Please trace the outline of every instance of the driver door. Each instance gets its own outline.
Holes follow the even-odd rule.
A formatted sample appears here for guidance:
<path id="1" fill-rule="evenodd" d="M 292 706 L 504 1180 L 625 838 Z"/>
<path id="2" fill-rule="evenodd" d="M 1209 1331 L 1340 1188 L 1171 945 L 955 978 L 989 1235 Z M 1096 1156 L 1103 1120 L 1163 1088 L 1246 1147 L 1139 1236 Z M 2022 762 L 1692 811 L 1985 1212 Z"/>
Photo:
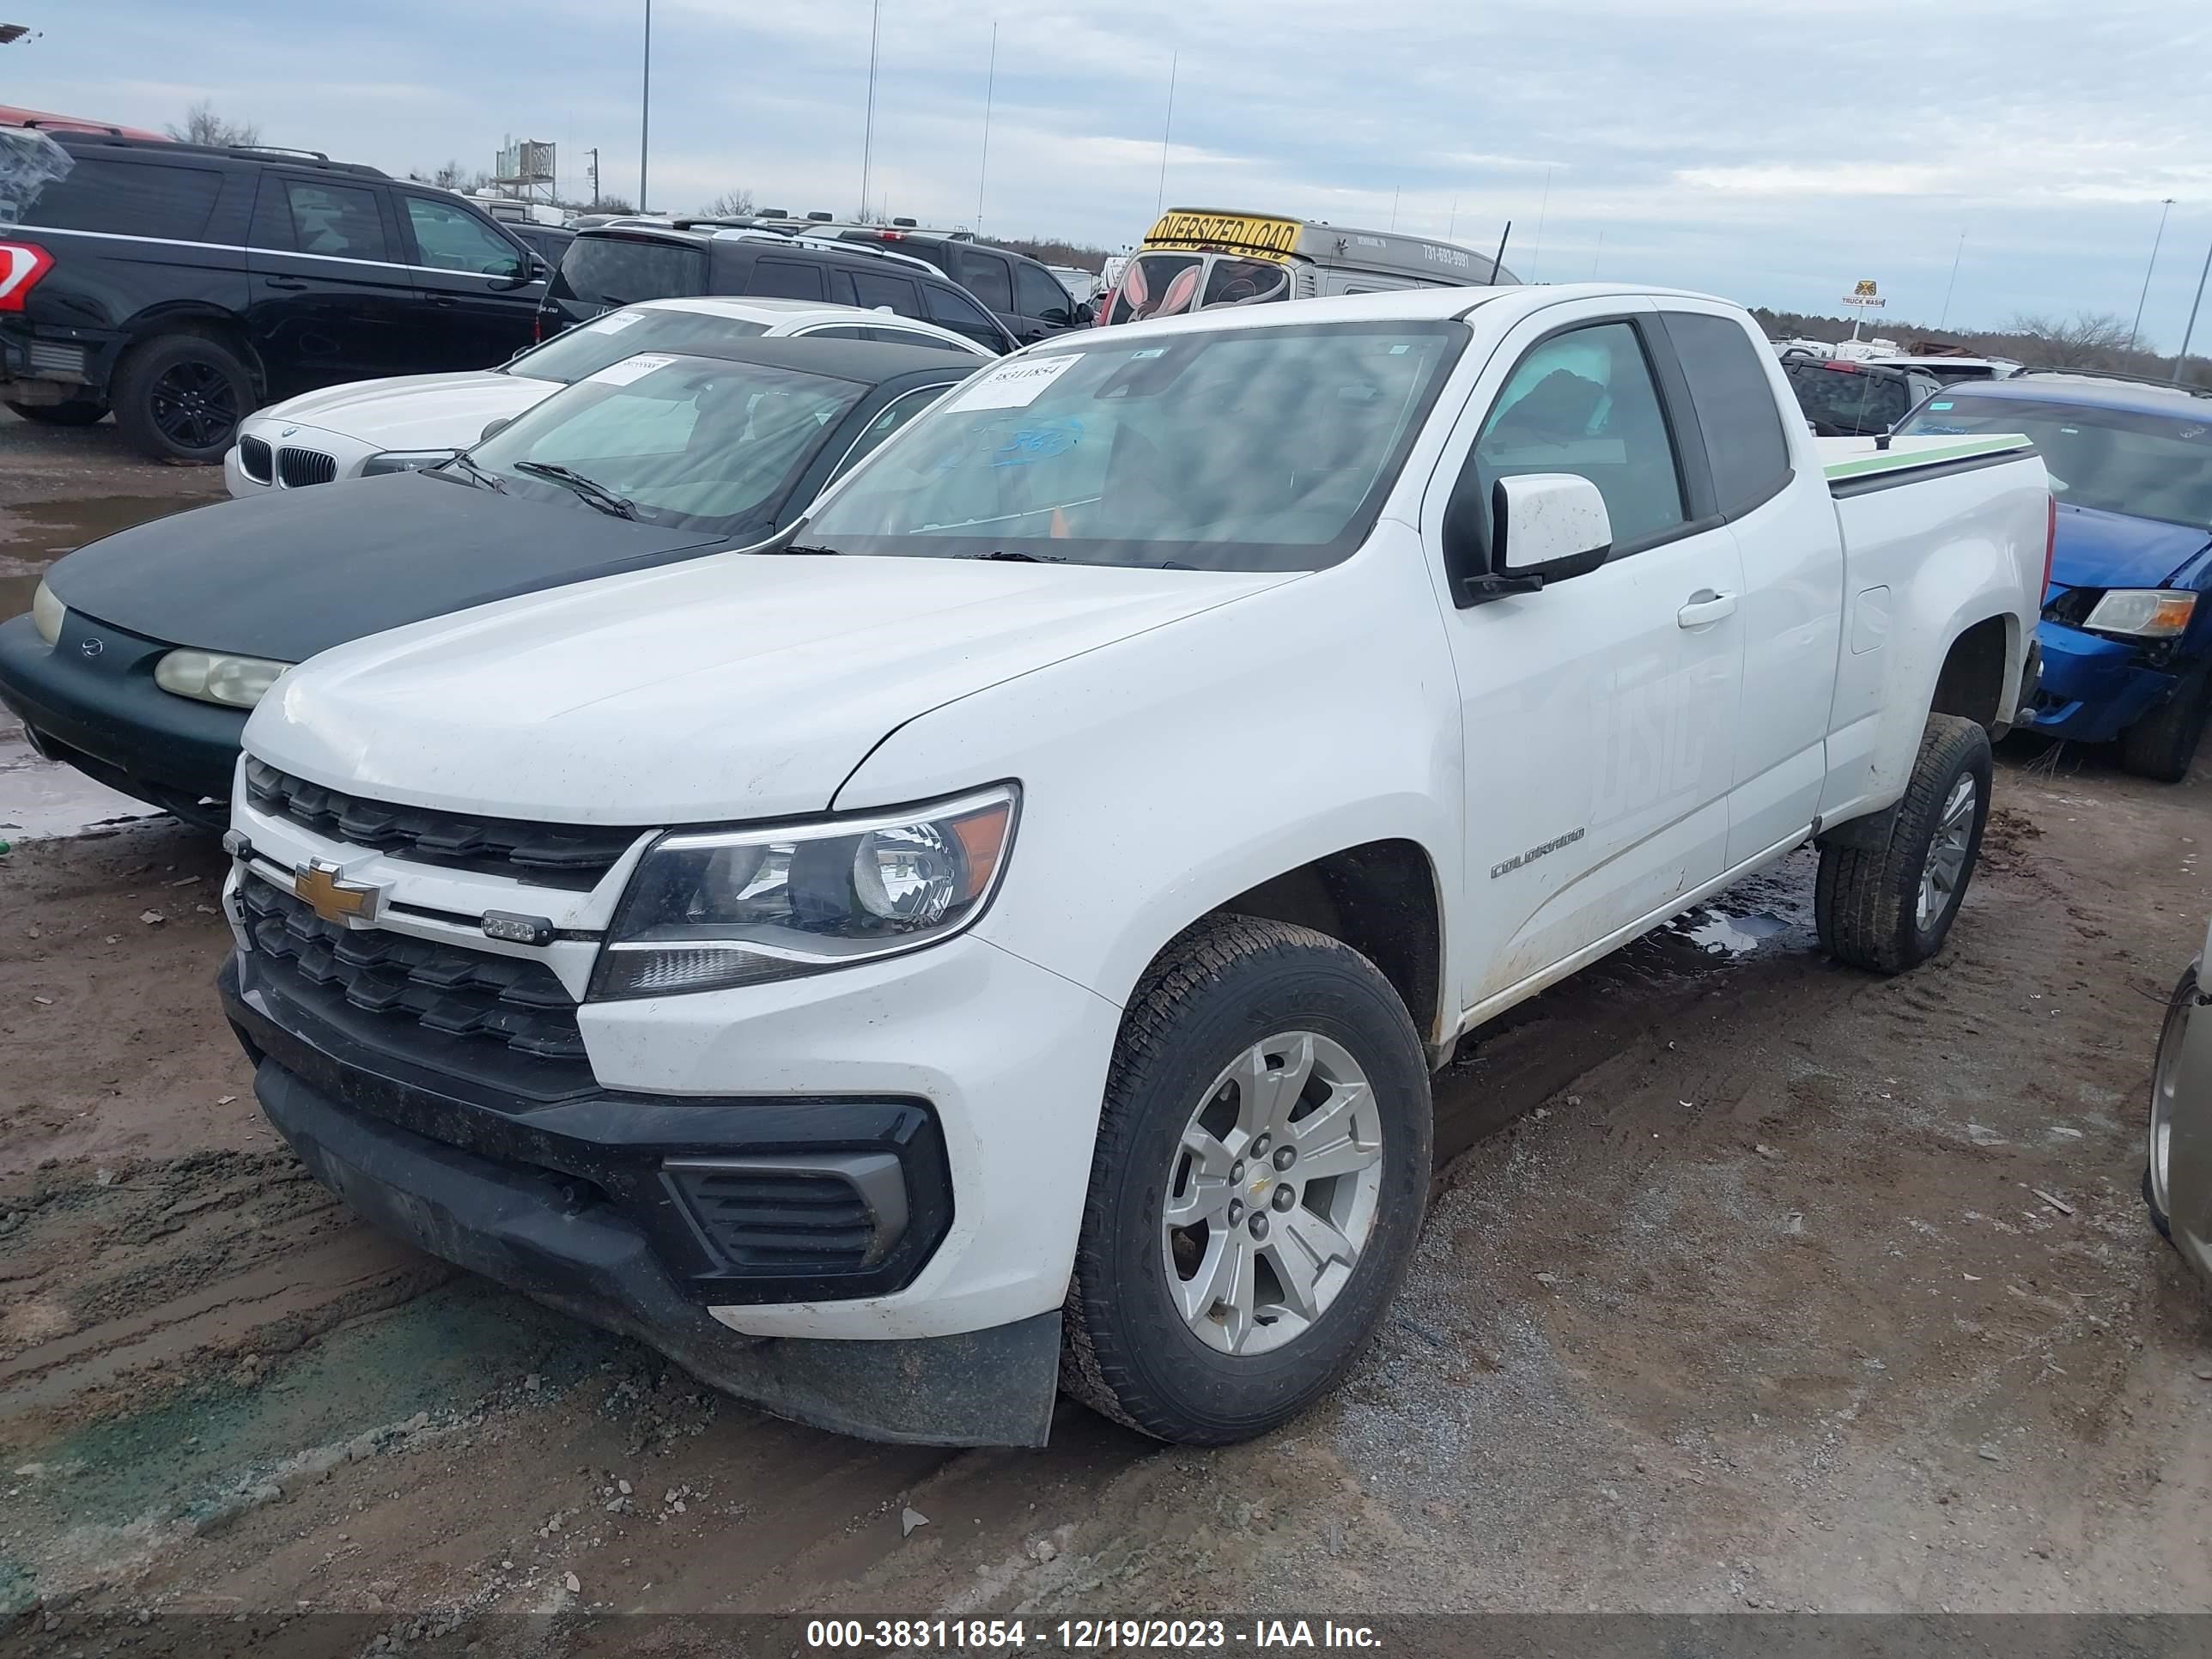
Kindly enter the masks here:
<path id="1" fill-rule="evenodd" d="M 1731 611 L 1743 580 L 1737 544 L 1724 524 L 1697 515 L 1699 496 L 1666 393 L 1668 345 L 1649 305 L 1608 298 L 1552 307 L 1516 329 L 1485 368 L 1425 501 L 1422 529 L 1440 582 L 1463 711 L 1470 959 L 1457 964 L 1468 1007 L 1486 1014 L 1566 972 L 1723 871 L 1743 647 Z M 1559 473 L 1588 477 L 1603 495 L 1614 536 L 1608 560 L 1596 570 L 1485 603 L 1453 591 L 1441 544 L 1445 511 L 1456 490 L 1487 526 L 1494 483 L 1503 476 Z"/>
<path id="2" fill-rule="evenodd" d="M 426 316 L 422 333 L 428 368 L 440 371 L 480 369 L 497 366 L 535 340 L 538 306 L 546 287 L 533 253 L 454 202 L 403 191 L 398 193 L 403 230 L 411 244 L 412 277 Z"/>

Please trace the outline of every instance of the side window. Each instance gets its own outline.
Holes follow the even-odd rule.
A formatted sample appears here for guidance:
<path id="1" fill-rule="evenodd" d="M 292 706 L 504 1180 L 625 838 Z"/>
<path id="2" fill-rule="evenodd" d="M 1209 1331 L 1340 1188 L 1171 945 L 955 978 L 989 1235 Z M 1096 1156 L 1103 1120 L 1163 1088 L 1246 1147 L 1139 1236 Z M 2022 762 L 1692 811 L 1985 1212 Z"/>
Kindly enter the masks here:
<path id="1" fill-rule="evenodd" d="M 888 404 L 868 425 L 831 473 L 831 481 L 844 475 L 904 425 L 927 409 L 950 389 L 945 386 L 933 386 L 906 393 Z"/>
<path id="2" fill-rule="evenodd" d="M 1025 317 L 1042 319 L 1071 315 L 1074 304 L 1066 289 L 1048 272 L 1028 264 L 1015 266 L 1016 290 L 1018 313 Z"/>
<path id="3" fill-rule="evenodd" d="M 1765 351 L 1732 319 L 1698 313 L 1666 313 L 1661 318 L 1683 371 L 1703 435 L 1716 491 L 1717 509 L 1725 517 L 1737 516 L 1770 498 L 1788 483 L 1792 471 L 1787 439 L 1765 363 Z"/>
<path id="4" fill-rule="evenodd" d="M 203 238 L 222 185 L 223 173 L 214 169 L 84 157 L 61 177 L 32 187 L 32 198 L 6 215 L 28 226 L 193 240 Z"/>
<path id="5" fill-rule="evenodd" d="M 757 260 L 745 291 L 751 295 L 820 301 L 825 293 L 821 268 L 801 261 L 763 257 Z"/>
<path id="6" fill-rule="evenodd" d="M 995 352 L 1002 349 L 1001 331 L 995 320 L 955 289 L 932 284 L 924 288 L 929 319 L 975 339 Z"/>
<path id="7" fill-rule="evenodd" d="M 374 189 L 287 178 L 284 187 L 296 251 L 302 253 L 382 262 L 391 259 L 376 192 Z"/>
<path id="8" fill-rule="evenodd" d="M 1009 266 L 1004 258 L 974 249 L 963 249 L 960 258 L 960 283 L 992 310 L 1010 313 L 1015 309 Z"/>
<path id="9" fill-rule="evenodd" d="M 804 330 L 804 337 L 853 341 L 865 340 L 872 337 L 872 331 L 855 325 L 836 325 Z"/>
<path id="10" fill-rule="evenodd" d="M 956 343 L 939 336 L 879 326 L 868 331 L 869 337 L 877 342 L 941 350 L 956 350 L 960 349 Z"/>
<path id="11" fill-rule="evenodd" d="M 514 246 L 462 209 L 408 193 L 403 197 L 420 264 L 444 270 L 510 276 L 522 268 Z"/>
<path id="12" fill-rule="evenodd" d="M 1473 456 L 1486 515 L 1491 487 L 1498 477 L 1532 473 L 1571 473 L 1588 478 L 1598 487 L 1608 509 L 1616 548 L 1628 550 L 1661 538 L 1686 522 L 1677 456 L 1638 332 L 1627 323 L 1612 322 L 1580 328 L 1554 337 L 1534 347 L 1515 368 L 1485 422 Z"/>
<path id="13" fill-rule="evenodd" d="M 872 272 L 854 272 L 851 278 L 855 296 L 854 303 L 866 309 L 889 308 L 897 314 L 913 316 L 920 312 L 912 280 Z"/>

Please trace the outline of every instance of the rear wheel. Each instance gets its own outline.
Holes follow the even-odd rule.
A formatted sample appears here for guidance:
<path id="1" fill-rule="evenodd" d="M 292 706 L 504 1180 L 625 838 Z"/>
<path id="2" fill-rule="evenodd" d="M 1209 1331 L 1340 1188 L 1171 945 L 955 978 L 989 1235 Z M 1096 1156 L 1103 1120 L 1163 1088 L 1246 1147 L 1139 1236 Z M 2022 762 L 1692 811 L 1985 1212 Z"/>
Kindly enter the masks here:
<path id="1" fill-rule="evenodd" d="M 2212 665 L 2200 664 L 2182 677 L 2166 701 L 2120 734 L 2121 763 L 2130 771 L 2158 781 L 2179 782 L 2187 777 L 2212 710 Z"/>
<path id="2" fill-rule="evenodd" d="M 1425 1206 L 1431 1146 L 1428 1077 L 1421 1043 L 1404 1006 L 1383 975 L 1352 948 L 1308 928 L 1228 915 L 1201 922 L 1176 940 L 1146 975 L 1128 1007 L 1109 1081 L 1067 1310 L 1063 1382 L 1070 1393 L 1113 1419 L 1164 1441 L 1221 1445 L 1254 1437 L 1290 1419 L 1326 1394 L 1358 1356 L 1405 1274 Z"/>
<path id="3" fill-rule="evenodd" d="M 9 401 L 6 406 L 21 418 L 39 424 L 59 427 L 87 427 L 96 423 L 108 413 L 107 404 L 94 398 L 79 398 L 57 404 L 37 404 Z"/>
<path id="4" fill-rule="evenodd" d="M 1940 951 L 1970 885 L 1989 809 L 1993 764 L 1988 734 L 1978 723 L 1960 717 L 1930 715 L 1905 797 L 1871 823 L 1823 846 L 1815 890 L 1817 927 L 1822 944 L 1837 960 L 1891 975 L 1919 965 Z"/>
<path id="5" fill-rule="evenodd" d="M 187 332 L 160 336 L 133 347 L 120 362 L 114 378 L 113 398 L 117 423 L 132 446 L 153 459 L 196 464 L 218 463 L 234 440 L 238 421 L 254 405 L 252 378 L 244 362 L 228 346 L 210 336 Z"/>

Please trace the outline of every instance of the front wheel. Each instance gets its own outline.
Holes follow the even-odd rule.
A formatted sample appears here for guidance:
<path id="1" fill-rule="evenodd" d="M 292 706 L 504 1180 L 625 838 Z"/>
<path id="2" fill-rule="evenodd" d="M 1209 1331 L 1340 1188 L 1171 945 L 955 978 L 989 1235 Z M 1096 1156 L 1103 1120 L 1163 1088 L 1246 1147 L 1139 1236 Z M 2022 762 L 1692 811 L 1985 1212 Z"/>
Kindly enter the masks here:
<path id="1" fill-rule="evenodd" d="M 1163 1441 L 1221 1445 L 1257 1436 L 1300 1413 L 1333 1387 L 1360 1353 L 1405 1274 L 1425 1207 L 1432 1142 L 1428 1078 L 1421 1042 L 1402 1001 L 1378 969 L 1352 948 L 1310 929 L 1241 916 L 1218 916 L 1188 929 L 1153 963 L 1127 1007 L 1107 1086 L 1067 1311 L 1063 1386 L 1102 1413 Z"/>
<path id="2" fill-rule="evenodd" d="M 1890 975 L 1919 966 L 1942 949 L 1972 878 L 1990 806 L 1994 764 L 1988 734 L 1978 722 L 1939 714 L 1929 717 L 1905 796 L 1869 824 L 1855 825 L 1822 846 L 1815 892 L 1815 920 L 1821 944 L 1838 961 Z"/>
<path id="3" fill-rule="evenodd" d="M 2154 1063 L 2148 1131 L 2147 1164 L 2142 1182 L 2143 1195 L 2154 1227 L 2171 1243 L 2172 1238 L 2169 1176 L 2172 1131 L 2184 1044 L 2191 1018 L 2198 1016 L 2199 966 L 2186 969 L 2170 997 Z"/>
<path id="4" fill-rule="evenodd" d="M 2120 733 L 2121 762 L 2127 770 L 2157 781 L 2179 783 L 2187 777 L 2209 720 L 2212 720 L 2212 665 L 2198 665 L 2183 675 L 2166 701 Z"/>

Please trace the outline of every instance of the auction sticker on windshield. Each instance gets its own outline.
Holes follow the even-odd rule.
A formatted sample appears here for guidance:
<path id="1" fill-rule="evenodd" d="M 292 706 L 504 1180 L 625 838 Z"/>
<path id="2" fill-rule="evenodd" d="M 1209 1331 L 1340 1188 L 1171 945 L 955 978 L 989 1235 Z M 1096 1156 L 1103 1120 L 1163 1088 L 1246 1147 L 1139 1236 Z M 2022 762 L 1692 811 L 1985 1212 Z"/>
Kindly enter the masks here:
<path id="1" fill-rule="evenodd" d="M 1026 407 L 1071 368 L 1085 354 L 1072 352 L 1006 364 L 988 372 L 973 381 L 946 408 L 952 411 Z"/>
<path id="2" fill-rule="evenodd" d="M 675 361 L 670 354 L 637 354 L 609 365 L 586 378 L 590 383 L 616 386 L 628 385 Z"/>

